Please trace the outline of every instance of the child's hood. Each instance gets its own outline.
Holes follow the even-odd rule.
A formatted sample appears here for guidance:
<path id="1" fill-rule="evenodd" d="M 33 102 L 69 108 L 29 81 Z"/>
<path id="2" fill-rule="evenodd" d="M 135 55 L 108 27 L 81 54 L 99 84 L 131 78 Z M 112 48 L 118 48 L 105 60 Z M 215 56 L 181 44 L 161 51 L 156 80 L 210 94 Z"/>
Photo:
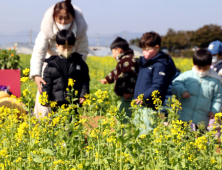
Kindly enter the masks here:
<path id="1" fill-rule="evenodd" d="M 176 69 L 175 65 L 171 57 L 163 52 L 161 50 L 154 58 L 147 60 L 146 61 L 144 57 L 140 57 L 140 63 L 144 64 L 143 65 L 143 66 L 150 65 L 154 65 L 156 63 L 160 63 L 164 65 L 170 72 L 173 77 L 175 75 L 177 70 Z"/>

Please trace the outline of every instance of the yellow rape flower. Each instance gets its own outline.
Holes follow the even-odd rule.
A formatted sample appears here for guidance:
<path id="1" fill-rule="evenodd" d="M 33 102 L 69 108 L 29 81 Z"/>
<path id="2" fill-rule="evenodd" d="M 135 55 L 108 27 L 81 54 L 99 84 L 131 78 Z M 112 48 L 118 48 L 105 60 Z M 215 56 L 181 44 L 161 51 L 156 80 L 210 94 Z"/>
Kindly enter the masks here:
<path id="1" fill-rule="evenodd" d="M 69 78 L 71 79 L 68 79 L 68 86 L 69 86 L 73 87 L 74 85 L 75 80 L 74 82 L 73 79 Z"/>
<path id="2" fill-rule="evenodd" d="M 57 103 L 58 102 L 51 102 L 50 106 L 53 108 L 56 107 Z"/>
<path id="3" fill-rule="evenodd" d="M 43 105 L 46 105 L 48 102 L 48 96 L 46 92 L 42 92 L 44 93 L 40 94 L 39 99 L 39 103 Z"/>
<path id="4" fill-rule="evenodd" d="M 78 164 L 77 166 L 79 169 L 83 169 L 83 165 L 82 164 Z"/>
<path id="5" fill-rule="evenodd" d="M 19 80 L 22 82 L 26 82 L 29 78 L 27 77 L 23 77 Z"/>
<path id="6" fill-rule="evenodd" d="M 23 73 L 26 77 L 29 73 L 30 69 L 26 68 L 27 69 L 23 70 Z"/>

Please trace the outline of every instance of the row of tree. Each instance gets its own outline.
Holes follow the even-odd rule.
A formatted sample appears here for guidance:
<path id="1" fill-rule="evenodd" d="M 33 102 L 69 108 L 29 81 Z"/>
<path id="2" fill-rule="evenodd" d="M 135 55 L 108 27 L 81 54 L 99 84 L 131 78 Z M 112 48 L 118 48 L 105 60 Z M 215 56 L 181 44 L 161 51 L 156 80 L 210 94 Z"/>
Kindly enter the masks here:
<path id="1" fill-rule="evenodd" d="M 207 48 L 210 42 L 217 40 L 218 40 L 222 41 L 222 30 L 221 26 L 210 24 L 212 25 L 206 25 L 199 29 L 195 31 L 176 31 L 170 28 L 165 36 L 162 36 L 162 45 L 161 43 L 162 48 L 164 48 L 168 49 L 169 52 L 176 50 L 181 50 L 194 48 L 195 46 L 199 48 Z M 139 38 L 135 39 L 130 40 L 130 44 L 137 45 L 138 47 L 139 42 Z"/>

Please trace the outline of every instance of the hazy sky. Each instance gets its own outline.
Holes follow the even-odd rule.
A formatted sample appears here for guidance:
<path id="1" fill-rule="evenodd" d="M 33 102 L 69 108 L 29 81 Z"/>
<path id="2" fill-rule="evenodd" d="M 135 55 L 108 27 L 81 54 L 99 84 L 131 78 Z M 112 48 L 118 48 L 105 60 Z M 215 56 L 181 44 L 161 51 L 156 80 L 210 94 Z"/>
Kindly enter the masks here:
<path id="1" fill-rule="evenodd" d="M 94 35 L 98 33 L 103 34 L 114 34 L 126 30 L 131 32 L 142 33 L 148 31 L 156 31 L 162 35 L 166 34 L 168 28 L 172 28 L 176 30 L 194 30 L 199 28 L 206 24 L 215 24 L 222 25 L 222 0 L 154 0 L 88 0 L 72 0 L 72 3 L 76 5 L 82 9 L 85 18 L 88 24 L 88 35 Z M 60 1 L 56 0 L 0 0 L 0 19 L 1 25 L 0 30 L 0 34 L 9 34 L 21 31 L 27 31 L 31 29 L 37 32 L 40 28 L 40 24 L 45 11 L 52 5 Z"/>

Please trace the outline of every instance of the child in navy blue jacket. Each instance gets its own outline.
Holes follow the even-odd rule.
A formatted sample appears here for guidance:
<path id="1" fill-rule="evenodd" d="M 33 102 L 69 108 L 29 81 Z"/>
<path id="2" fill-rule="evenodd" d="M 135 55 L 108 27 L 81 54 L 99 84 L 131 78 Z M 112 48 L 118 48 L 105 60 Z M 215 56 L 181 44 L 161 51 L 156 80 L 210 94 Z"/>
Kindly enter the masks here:
<path id="1" fill-rule="evenodd" d="M 143 52 L 144 57 L 140 57 L 140 69 L 139 73 L 134 92 L 134 96 L 137 104 L 141 104 L 145 107 L 141 107 L 141 113 L 143 118 L 143 122 L 144 122 L 147 129 L 141 130 L 140 134 L 144 134 L 153 129 L 149 119 L 149 112 L 155 109 L 155 107 L 153 103 L 152 96 L 151 97 L 153 91 L 158 90 L 160 94 L 162 102 L 164 102 L 167 92 L 169 86 L 172 80 L 172 78 L 176 72 L 176 68 L 173 61 L 171 57 L 165 54 L 164 52 L 160 51 L 161 41 L 161 37 L 157 33 L 153 32 L 149 32 L 144 34 L 140 40 L 139 45 Z M 144 94 L 143 101 L 138 99 L 137 99 L 140 94 Z M 135 121 L 138 117 L 138 115 L 135 115 Z"/>

